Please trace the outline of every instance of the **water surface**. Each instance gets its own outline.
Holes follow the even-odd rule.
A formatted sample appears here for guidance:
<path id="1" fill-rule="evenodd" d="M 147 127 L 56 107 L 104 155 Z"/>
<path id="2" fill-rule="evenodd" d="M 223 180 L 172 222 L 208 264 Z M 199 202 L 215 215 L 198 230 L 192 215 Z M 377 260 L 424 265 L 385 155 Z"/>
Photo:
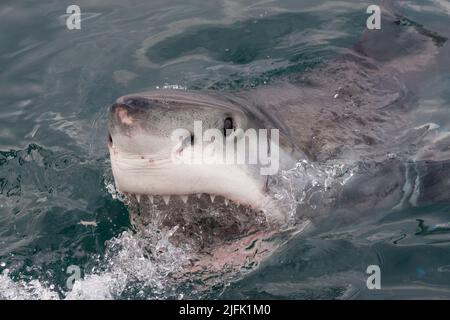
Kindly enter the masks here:
<path id="1" fill-rule="evenodd" d="M 195 293 L 164 287 L 164 269 L 144 258 L 138 241 L 130 231 L 127 209 L 115 194 L 106 145 L 106 109 L 117 97 L 132 92 L 168 87 L 199 89 L 234 90 L 267 85 L 278 79 L 316 68 L 356 43 L 365 29 L 366 4 L 356 1 L 232 1 L 146 1 L 142 0 L 76 1 L 82 11 L 82 29 L 69 31 L 65 26 L 66 2 L 48 1 L 3 1 L 0 7 L 0 214 L 0 298 L 116 298 L 195 297 Z M 217 286 L 207 296 L 211 298 L 290 298 L 301 299 L 324 298 L 450 298 L 450 204 L 445 202 L 375 214 L 352 226 L 341 227 L 338 216 L 312 228 L 291 242 L 257 270 L 227 287 Z M 440 72 L 423 87 L 417 89 L 417 124 L 436 122 L 443 132 L 450 129 L 450 73 Z M 438 32 L 448 33 L 450 9 L 447 1 L 429 0 L 425 1 L 406 1 L 408 17 Z M 381 265 L 383 290 L 367 290 L 365 269 L 372 264 Z M 80 266 L 84 280 L 75 293 L 68 290 L 66 269 L 71 265 Z"/>

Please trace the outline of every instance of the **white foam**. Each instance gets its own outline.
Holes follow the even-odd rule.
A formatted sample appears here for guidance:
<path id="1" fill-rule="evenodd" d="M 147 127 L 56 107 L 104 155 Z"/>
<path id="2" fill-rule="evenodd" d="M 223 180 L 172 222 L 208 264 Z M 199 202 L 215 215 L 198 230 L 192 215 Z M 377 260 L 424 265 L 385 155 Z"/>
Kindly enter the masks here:
<path id="1" fill-rule="evenodd" d="M 34 279 L 28 282 L 22 280 L 17 282 L 13 281 L 10 276 L 8 268 L 0 274 L 0 300 L 4 299 L 9 300 L 39 300 L 37 299 L 52 300 L 59 299 L 58 294 L 47 286 L 42 283 L 38 280 Z"/>

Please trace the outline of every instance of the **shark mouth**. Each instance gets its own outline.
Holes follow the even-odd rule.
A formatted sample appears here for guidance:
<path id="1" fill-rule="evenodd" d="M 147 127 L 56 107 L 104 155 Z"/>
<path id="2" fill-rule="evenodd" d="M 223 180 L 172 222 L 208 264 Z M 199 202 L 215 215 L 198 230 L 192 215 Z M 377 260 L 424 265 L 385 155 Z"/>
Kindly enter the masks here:
<path id="1" fill-rule="evenodd" d="M 259 231 L 271 229 L 271 224 L 267 220 L 263 210 L 256 210 L 249 206 L 238 203 L 221 196 L 205 194 L 197 194 L 195 195 L 171 196 L 154 196 L 150 195 L 142 196 L 128 196 L 132 214 L 131 217 L 132 221 L 137 228 L 147 230 L 170 230 L 170 240 L 173 244 L 186 246 L 197 252 L 208 251 L 213 248 L 246 236 Z"/>
<path id="2" fill-rule="evenodd" d="M 126 195 L 131 221 L 135 229 L 146 242 L 146 248 L 151 258 L 157 260 L 159 255 L 164 255 L 165 245 L 181 248 L 188 258 L 181 273 L 183 277 L 194 273 L 215 274 L 235 274 L 235 272 L 250 271 L 285 241 L 298 231 L 298 229 L 280 231 L 280 226 L 268 221 L 266 215 L 263 210 L 255 210 L 249 206 L 240 204 L 220 196 L 216 196 L 203 193 L 199 194 L 182 196 Z"/>

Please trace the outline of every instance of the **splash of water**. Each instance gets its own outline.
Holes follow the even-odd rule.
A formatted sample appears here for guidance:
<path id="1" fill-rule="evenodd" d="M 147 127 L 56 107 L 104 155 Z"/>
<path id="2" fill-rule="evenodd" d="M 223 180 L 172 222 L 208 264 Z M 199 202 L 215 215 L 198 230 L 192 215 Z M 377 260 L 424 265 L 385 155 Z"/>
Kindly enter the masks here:
<path id="1" fill-rule="evenodd" d="M 108 241 L 106 252 L 104 256 L 98 258 L 98 263 L 94 270 L 83 279 L 76 282 L 72 290 L 66 295 L 66 299 L 115 299 L 122 298 L 132 292 L 138 298 L 158 298 L 177 297 L 176 287 L 171 287 L 171 274 L 180 270 L 185 260 L 184 254 L 181 249 L 171 245 L 167 238 L 162 236 L 156 245 L 158 250 L 157 259 L 150 256 L 145 239 L 141 234 L 125 231 L 118 237 Z"/>
<path id="2" fill-rule="evenodd" d="M 11 278 L 9 269 L 5 269 L 0 275 L 0 299 L 11 300 L 36 300 L 40 299 L 51 300 L 59 299 L 58 294 L 54 290 L 53 285 L 48 285 L 36 279 L 30 281 L 20 280 L 16 282 Z"/>
<path id="3" fill-rule="evenodd" d="M 325 208 L 332 205 L 336 199 L 338 193 L 348 182 L 354 175 L 355 169 L 354 165 L 352 166 L 338 163 L 336 164 L 325 164 L 321 165 L 312 163 L 306 160 L 300 160 L 293 168 L 286 170 L 282 170 L 280 174 L 270 180 L 269 188 L 272 193 L 275 200 L 271 205 L 279 208 L 283 208 L 287 213 L 289 227 L 308 217 L 308 213 L 315 213 L 319 214 Z"/>

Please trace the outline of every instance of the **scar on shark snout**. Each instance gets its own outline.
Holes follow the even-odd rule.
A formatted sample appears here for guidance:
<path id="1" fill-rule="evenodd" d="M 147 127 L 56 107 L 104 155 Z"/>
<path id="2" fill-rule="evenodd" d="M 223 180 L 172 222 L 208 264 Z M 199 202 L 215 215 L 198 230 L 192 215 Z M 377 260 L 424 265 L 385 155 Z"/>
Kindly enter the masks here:
<path id="1" fill-rule="evenodd" d="M 132 117 L 128 115 L 128 113 L 127 109 L 121 106 L 119 106 L 116 110 L 116 114 L 121 123 L 128 125 L 132 125 L 134 122 L 136 120 Z"/>

